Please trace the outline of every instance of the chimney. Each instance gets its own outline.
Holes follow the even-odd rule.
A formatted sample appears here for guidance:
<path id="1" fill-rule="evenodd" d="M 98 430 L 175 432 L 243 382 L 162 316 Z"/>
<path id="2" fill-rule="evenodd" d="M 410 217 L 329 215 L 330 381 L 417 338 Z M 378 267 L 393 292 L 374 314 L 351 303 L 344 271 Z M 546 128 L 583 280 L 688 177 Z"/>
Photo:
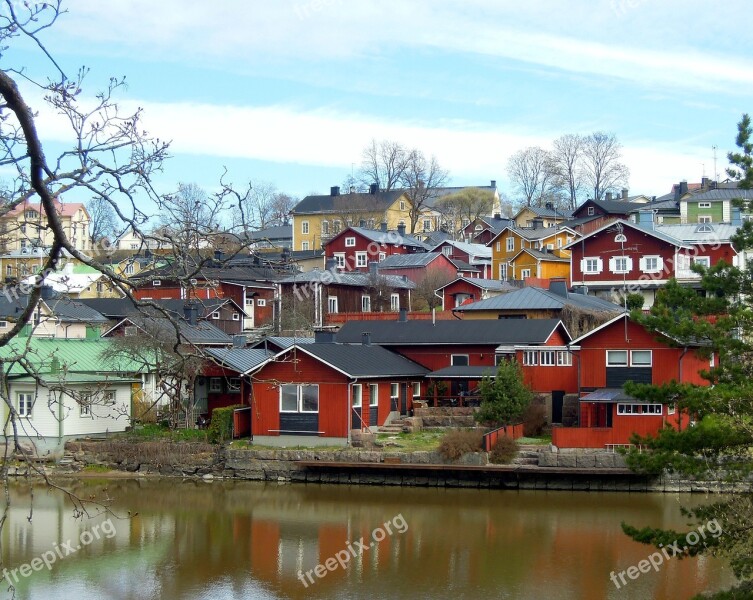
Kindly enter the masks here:
<path id="1" fill-rule="evenodd" d="M 224 257 L 224 254 L 222 250 L 218 249 L 217 248 L 214 252 L 214 256 L 215 260 L 219 262 L 223 261 Z"/>
<path id="2" fill-rule="evenodd" d="M 403 308 L 400 308 L 399 313 L 398 322 L 407 322 L 408 318 L 407 317 L 407 309 Z"/>
<path id="3" fill-rule="evenodd" d="M 652 210 L 642 210 L 638 212 L 638 225 L 649 225 L 653 223 L 654 218 L 654 214 Z"/>
<path id="4" fill-rule="evenodd" d="M 552 202 L 548 202 L 546 203 L 545 204 L 545 208 L 549 210 L 554 210 L 554 206 Z"/>
<path id="5" fill-rule="evenodd" d="M 333 271 L 336 269 L 337 263 L 336 259 L 334 258 L 327 258 L 325 262 L 325 270 L 329 271 Z"/>
<path id="6" fill-rule="evenodd" d="M 490 185 L 491 188 L 496 188 L 496 180 L 491 180 Z"/>
<path id="7" fill-rule="evenodd" d="M 403 237 L 405 236 L 406 227 L 404 223 L 403 224 L 399 224 L 397 227 L 397 231 L 400 236 Z"/>
<path id="8" fill-rule="evenodd" d="M 367 346 L 371 345 L 371 333 L 369 332 L 363 332 L 362 335 L 362 345 Z"/>
<path id="9" fill-rule="evenodd" d="M 196 325 L 198 320 L 198 305 L 191 303 L 184 305 L 184 316 L 186 321 L 191 325 Z"/>
<path id="10" fill-rule="evenodd" d="M 501 213 L 497 212 L 496 214 L 495 212 L 493 216 L 495 220 L 501 220 Z"/>
<path id="11" fill-rule="evenodd" d="M 561 279 L 551 279 L 549 286 L 549 291 L 563 298 L 567 299 L 567 284 L 565 280 Z"/>
<path id="12" fill-rule="evenodd" d="M 335 343 L 335 333 L 332 331 L 317 330 L 314 334 L 314 343 Z"/>
<path id="13" fill-rule="evenodd" d="M 543 219 L 538 217 L 533 219 L 532 220 L 532 225 L 533 229 L 538 229 L 543 228 Z"/>
<path id="14" fill-rule="evenodd" d="M 732 226 L 738 227 L 742 227 L 741 208 L 739 207 L 734 207 L 734 205 L 731 209 L 731 220 L 730 222 Z"/>
<path id="15" fill-rule="evenodd" d="M 684 195 L 684 194 L 688 193 L 688 185 L 687 180 L 684 180 L 680 182 L 679 187 L 679 192 L 680 196 Z"/>
<path id="16" fill-rule="evenodd" d="M 380 230 L 382 233 L 386 233 L 388 231 L 387 226 L 387 222 L 383 221 L 380 224 Z"/>
<path id="17" fill-rule="evenodd" d="M 372 195 L 376 195 L 379 191 L 379 185 L 376 183 L 371 183 L 369 187 L 369 194 Z"/>
<path id="18" fill-rule="evenodd" d="M 373 261 L 368 263 L 369 274 L 376 276 L 378 275 L 378 262 Z"/>
<path id="19" fill-rule="evenodd" d="M 53 356 L 51 360 L 50 367 L 50 373 L 53 374 L 58 374 L 60 370 L 60 361 L 57 356 Z"/>
<path id="20" fill-rule="evenodd" d="M 703 190 L 708 190 L 710 186 L 710 178 L 703 176 L 701 182 L 701 186 Z"/>
<path id="21" fill-rule="evenodd" d="M 605 201 L 607 202 L 611 202 L 612 200 L 612 192 L 606 192 L 605 197 Z"/>
<path id="22" fill-rule="evenodd" d="M 629 192 L 628 188 L 622 188 L 621 192 L 623 201 L 627 201 L 628 197 L 628 192 Z"/>
<path id="23" fill-rule="evenodd" d="M 247 340 L 245 335 L 233 335 L 232 340 L 232 348 L 245 348 Z"/>
<path id="24" fill-rule="evenodd" d="M 331 189 L 330 195 L 333 196 L 339 196 L 340 194 L 340 187 L 338 186 L 332 186 Z"/>
<path id="25" fill-rule="evenodd" d="M 366 221 L 362 219 L 360 220 L 359 221 L 359 227 L 361 228 L 365 228 L 366 226 Z"/>

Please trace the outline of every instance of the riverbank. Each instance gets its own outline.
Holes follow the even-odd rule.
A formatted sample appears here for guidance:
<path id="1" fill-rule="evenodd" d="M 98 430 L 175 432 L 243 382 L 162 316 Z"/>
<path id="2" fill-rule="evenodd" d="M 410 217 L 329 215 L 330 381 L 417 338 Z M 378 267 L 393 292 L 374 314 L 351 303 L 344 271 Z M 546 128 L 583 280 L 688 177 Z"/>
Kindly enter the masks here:
<path id="1" fill-rule="evenodd" d="M 64 459 L 59 463 L 45 467 L 51 475 L 66 477 L 156 476 L 185 478 L 314 483 L 401 486 L 462 487 L 469 488 L 598 491 L 725 493 L 740 491 L 739 487 L 719 482 L 681 479 L 670 474 L 651 476 L 634 473 L 626 468 L 623 456 L 612 452 L 587 451 L 575 452 L 556 452 L 547 447 L 521 453 L 528 455 L 511 465 L 491 465 L 485 452 L 468 453 L 455 461 L 447 461 L 437 452 L 327 448 L 316 450 L 236 448 L 192 442 L 134 442 L 104 440 L 68 442 Z M 19 466 L 11 475 L 26 475 L 26 469 Z"/>

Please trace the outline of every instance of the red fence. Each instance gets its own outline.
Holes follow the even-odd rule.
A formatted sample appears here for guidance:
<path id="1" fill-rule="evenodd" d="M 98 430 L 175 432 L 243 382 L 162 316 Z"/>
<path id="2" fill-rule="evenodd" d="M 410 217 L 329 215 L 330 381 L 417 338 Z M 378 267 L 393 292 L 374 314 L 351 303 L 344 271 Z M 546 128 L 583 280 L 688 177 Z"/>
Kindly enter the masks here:
<path id="1" fill-rule="evenodd" d="M 490 432 L 484 435 L 483 440 L 484 449 L 486 452 L 490 452 L 501 437 L 506 437 L 513 440 L 523 437 L 523 424 L 518 424 L 516 425 L 510 425 L 506 427 L 501 427 Z"/>

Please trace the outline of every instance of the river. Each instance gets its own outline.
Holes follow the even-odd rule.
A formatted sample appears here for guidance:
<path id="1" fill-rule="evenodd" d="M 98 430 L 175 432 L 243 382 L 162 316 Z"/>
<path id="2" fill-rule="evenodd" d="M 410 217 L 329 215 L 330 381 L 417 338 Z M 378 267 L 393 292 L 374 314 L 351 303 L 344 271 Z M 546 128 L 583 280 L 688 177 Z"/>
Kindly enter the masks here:
<path id="1" fill-rule="evenodd" d="M 690 598 L 695 593 L 725 588 L 734 581 L 725 562 L 705 557 L 683 560 L 671 559 L 622 583 L 617 574 L 647 558 L 654 550 L 629 540 L 620 530 L 620 522 L 684 529 L 679 507 L 710 501 L 708 497 L 673 494 L 599 493 L 307 485 L 159 479 L 87 479 L 66 484 L 81 497 L 108 502 L 116 516 L 104 514 L 91 518 L 74 519 L 72 503 L 61 492 L 19 483 L 11 488 L 11 513 L 2 533 L 3 563 L 20 599 L 149 599 L 192 600 L 334 598 L 481 599 L 485 598 L 582 600 Z M 609 576 L 614 571 L 619 589 Z M 34 518 L 27 520 L 30 503 Z"/>

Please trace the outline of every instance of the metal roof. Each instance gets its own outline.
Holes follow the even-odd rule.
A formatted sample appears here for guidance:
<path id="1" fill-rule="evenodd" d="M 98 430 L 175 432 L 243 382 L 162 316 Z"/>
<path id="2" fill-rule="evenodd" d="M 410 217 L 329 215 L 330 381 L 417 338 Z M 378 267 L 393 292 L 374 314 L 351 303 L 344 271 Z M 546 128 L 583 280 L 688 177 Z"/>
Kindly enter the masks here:
<path id="1" fill-rule="evenodd" d="M 109 320 L 99 312 L 85 303 L 79 300 L 74 300 L 67 298 L 54 298 L 56 299 L 44 300 L 44 301 L 54 315 L 64 321 L 72 322 L 97 323 L 103 323 Z"/>
<path id="2" fill-rule="evenodd" d="M 685 246 L 682 240 L 662 232 L 658 226 L 655 226 L 651 223 L 645 224 L 633 223 L 623 219 L 619 219 L 605 224 L 581 238 L 567 244 L 562 248 L 567 249 L 586 240 L 595 235 L 612 228 L 616 234 L 619 227 L 628 228 L 641 233 L 649 235 L 675 246 Z"/>
<path id="3" fill-rule="evenodd" d="M 271 344 L 281 351 L 297 344 L 305 344 L 314 343 L 314 337 L 297 337 L 275 336 L 267 336 L 254 342 L 251 347 L 257 349 L 262 349 L 266 347 L 265 344 L 267 343 Z"/>
<path id="4" fill-rule="evenodd" d="M 677 224 L 655 225 L 654 230 L 672 237 L 682 242 L 728 242 L 733 235 L 737 232 L 738 226 L 725 223 L 692 223 L 690 224 Z"/>
<path id="5" fill-rule="evenodd" d="M 122 319 L 129 316 L 142 314 L 161 315 L 159 311 L 149 306 L 140 306 L 126 296 L 125 298 L 111 298 L 81 299 L 80 302 L 97 311 L 109 319 Z M 198 307 L 199 317 L 205 317 L 226 304 L 232 304 L 242 312 L 246 312 L 230 298 L 197 299 L 189 301 L 182 299 L 156 299 L 148 301 L 159 305 L 179 318 L 184 318 L 184 306 L 190 303 Z"/>
<path id="6" fill-rule="evenodd" d="M 499 320 L 467 320 L 439 321 L 433 322 L 429 320 L 411 321 L 349 321 L 343 324 L 336 337 L 338 342 L 354 343 L 361 341 L 363 332 L 371 333 L 371 344 L 396 345 L 485 345 L 516 344 L 544 344 L 561 323 L 558 319 L 501 319 Z M 565 334 L 565 338 L 569 340 L 569 335 Z"/>
<path id="7" fill-rule="evenodd" d="M 359 378 L 424 376 L 429 370 L 404 357 L 378 345 L 331 343 L 310 343 L 294 346 L 300 350 L 330 365 L 350 377 Z"/>
<path id="8" fill-rule="evenodd" d="M 436 291 L 442 290 L 449 286 L 459 282 L 464 282 L 482 289 L 494 291 L 510 291 L 519 289 L 508 282 L 491 279 L 464 277 L 457 277 L 457 278 L 437 289 Z"/>
<path id="9" fill-rule="evenodd" d="M 514 261 L 519 255 L 523 253 L 527 253 L 538 260 L 544 260 L 556 262 L 570 262 L 570 258 L 563 258 L 556 255 L 551 252 L 547 252 L 531 248 L 524 248 L 519 251 L 511 261 Z"/>
<path id="10" fill-rule="evenodd" d="M 430 249 L 435 252 L 441 245 L 448 244 L 469 255 L 472 260 L 473 257 L 486 258 L 492 258 L 492 252 L 491 248 L 483 244 L 470 243 L 458 241 L 454 241 L 449 239 L 441 242 L 432 248 Z"/>
<path id="11" fill-rule="evenodd" d="M 244 374 L 261 366 L 274 354 L 263 349 L 241 348 L 208 348 L 205 352 L 221 364 L 231 368 L 239 373 Z"/>
<path id="12" fill-rule="evenodd" d="M 292 225 L 282 225 L 280 226 L 273 226 L 258 230 L 248 232 L 245 236 L 248 241 L 273 240 L 279 240 L 292 239 L 293 235 Z"/>
<path id="13" fill-rule="evenodd" d="M 279 283 L 288 284 L 295 284 L 318 283 L 322 285 L 339 285 L 370 288 L 373 284 L 371 274 L 358 272 L 341 272 L 334 270 L 329 270 L 319 271 L 315 270 L 297 274 L 280 280 Z M 417 286 L 413 282 L 398 275 L 380 275 L 378 276 L 388 285 L 397 289 L 413 289 Z"/>
<path id="14" fill-rule="evenodd" d="M 402 235 L 398 232 L 394 230 L 385 231 L 351 226 L 334 237 L 340 237 L 346 234 L 350 230 L 372 241 L 398 246 L 403 245 L 416 247 L 425 250 L 429 249 L 428 245 L 416 238 L 409 235 Z"/>
<path id="15" fill-rule="evenodd" d="M 446 379 L 451 379 L 455 378 L 464 379 L 481 379 L 486 376 L 494 378 L 496 372 L 496 368 L 492 366 L 450 366 L 431 372 L 426 375 L 427 378 Z"/>
<path id="16" fill-rule="evenodd" d="M 536 287 L 530 286 L 515 291 L 503 294 L 477 302 L 460 306 L 453 310 L 460 311 L 493 310 L 560 310 L 568 305 L 587 310 L 610 312 L 621 312 L 624 308 L 595 296 L 588 296 L 583 294 L 568 292 L 566 298 L 553 292 Z"/>
<path id="17" fill-rule="evenodd" d="M 291 214 L 335 213 L 361 211 L 366 212 L 386 209 L 405 193 L 405 190 L 393 190 L 374 194 L 364 193 L 350 193 L 334 195 L 311 195 L 304 198 L 292 209 Z"/>
<path id="18" fill-rule="evenodd" d="M 170 342 L 175 341 L 197 345 L 230 345 L 233 338 L 209 322 L 202 320 L 193 325 L 183 320 L 174 320 L 163 317 L 148 317 L 140 315 L 127 317 L 102 335 L 106 336 L 113 330 L 124 324 L 132 324 L 139 328 L 141 337 L 159 339 Z"/>
<path id="19" fill-rule="evenodd" d="M 579 401 L 583 402 L 610 403 L 620 402 L 643 403 L 648 403 L 644 400 L 640 400 L 628 395 L 621 388 L 600 388 L 583 396 Z"/>
<path id="20" fill-rule="evenodd" d="M 386 257 L 383 261 L 379 262 L 378 267 L 380 269 L 407 268 L 425 267 L 442 255 L 438 252 L 423 252 L 425 253 L 407 254 L 396 254 Z"/>

